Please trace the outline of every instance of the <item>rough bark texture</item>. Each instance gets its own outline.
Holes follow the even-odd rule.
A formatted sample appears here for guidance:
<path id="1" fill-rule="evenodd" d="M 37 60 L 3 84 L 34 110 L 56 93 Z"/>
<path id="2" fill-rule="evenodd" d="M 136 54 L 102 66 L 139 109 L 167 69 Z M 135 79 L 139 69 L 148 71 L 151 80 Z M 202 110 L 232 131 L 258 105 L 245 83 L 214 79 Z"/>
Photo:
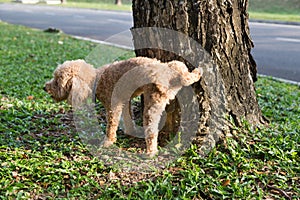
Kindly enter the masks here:
<path id="1" fill-rule="evenodd" d="M 240 125 L 241 119 L 244 118 L 254 124 L 260 124 L 264 122 L 263 118 L 256 99 L 254 84 L 257 77 L 256 64 L 250 52 L 253 45 L 250 37 L 247 12 L 248 0 L 149 0 L 133 0 L 133 6 L 134 28 L 151 27 L 162 27 L 175 30 L 185 34 L 197 41 L 211 56 L 213 60 L 218 66 L 220 76 L 214 79 L 222 79 L 224 89 L 216 88 L 224 91 L 225 104 L 226 114 L 232 117 L 237 125 Z M 198 99 L 201 113 L 199 131 L 203 134 L 210 118 L 215 110 L 214 108 L 213 97 L 209 92 L 205 81 L 201 80 L 200 82 L 194 85 L 194 87 L 198 94 Z M 163 61 L 169 61 L 174 59 L 183 60 L 181 57 L 170 52 L 157 49 L 141 49 L 136 51 L 136 56 L 142 56 L 155 57 Z M 224 136 L 224 128 L 216 124 L 219 130 L 213 130 Z M 187 62 L 190 68 L 196 67 Z M 198 55 L 191 55 L 196 58 Z M 176 41 L 178 44 L 182 41 Z M 194 50 L 192 53 L 197 54 Z M 135 35 L 134 42 L 136 42 Z"/>

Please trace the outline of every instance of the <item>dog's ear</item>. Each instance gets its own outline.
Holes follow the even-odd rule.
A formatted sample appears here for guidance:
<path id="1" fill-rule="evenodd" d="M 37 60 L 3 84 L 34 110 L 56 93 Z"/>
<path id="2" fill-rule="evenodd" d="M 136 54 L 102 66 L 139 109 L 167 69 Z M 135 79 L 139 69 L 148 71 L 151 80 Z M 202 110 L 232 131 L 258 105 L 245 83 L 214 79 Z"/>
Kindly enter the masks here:
<path id="1" fill-rule="evenodd" d="M 65 73 L 61 73 L 60 81 L 60 85 L 64 88 L 68 88 L 71 84 L 70 83 L 75 75 L 74 73 L 64 72 Z"/>
<path id="2" fill-rule="evenodd" d="M 85 104 L 87 100 L 92 97 L 92 91 L 88 84 L 80 79 L 79 77 L 75 76 L 74 76 L 71 81 L 72 81 L 71 85 L 71 89 L 67 100 L 70 105 L 75 108 L 81 106 L 84 102 Z"/>
<path id="3" fill-rule="evenodd" d="M 73 77 L 77 76 L 80 68 L 78 64 L 74 61 L 65 61 L 63 64 L 59 65 L 58 66 L 54 73 L 54 76 L 57 77 L 59 83 L 61 87 L 66 88 L 66 89 L 70 86 L 69 83 L 73 78 Z"/>

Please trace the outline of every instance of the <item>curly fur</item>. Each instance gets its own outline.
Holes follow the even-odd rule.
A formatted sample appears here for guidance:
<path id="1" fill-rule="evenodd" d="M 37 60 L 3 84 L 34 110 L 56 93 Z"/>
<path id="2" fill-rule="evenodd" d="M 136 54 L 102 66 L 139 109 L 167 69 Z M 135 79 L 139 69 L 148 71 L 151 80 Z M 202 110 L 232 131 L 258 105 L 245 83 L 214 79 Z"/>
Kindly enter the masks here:
<path id="1" fill-rule="evenodd" d="M 45 84 L 44 90 L 57 102 L 65 100 L 71 105 L 74 106 L 80 105 L 92 92 L 92 86 L 94 83 L 97 74 L 96 70 L 92 65 L 88 64 L 83 60 L 77 60 L 73 61 L 67 61 L 57 67 L 53 74 L 54 78 Z"/>
<path id="2" fill-rule="evenodd" d="M 139 57 L 113 63 L 97 69 L 82 60 L 66 61 L 55 70 L 53 79 L 45 84 L 45 90 L 57 101 L 67 100 L 72 106 L 79 105 L 92 93 L 93 87 L 96 81 L 96 96 L 102 103 L 106 109 L 107 117 L 107 122 L 106 137 L 103 146 L 107 147 L 113 144 L 116 140 L 116 133 L 122 112 L 125 124 L 125 133 L 129 134 L 136 131 L 135 126 L 130 116 L 130 99 L 137 95 L 144 94 L 144 106 L 143 119 L 144 135 L 147 147 L 147 154 L 153 157 L 157 152 L 157 141 L 159 128 L 158 127 L 162 114 L 170 100 L 174 99 L 179 90 L 184 86 L 188 86 L 199 80 L 202 74 L 201 68 L 196 68 L 190 73 L 184 63 L 177 61 L 173 61 L 166 63 L 161 63 L 159 60 L 142 57 Z M 140 87 L 140 83 L 145 83 Z"/>

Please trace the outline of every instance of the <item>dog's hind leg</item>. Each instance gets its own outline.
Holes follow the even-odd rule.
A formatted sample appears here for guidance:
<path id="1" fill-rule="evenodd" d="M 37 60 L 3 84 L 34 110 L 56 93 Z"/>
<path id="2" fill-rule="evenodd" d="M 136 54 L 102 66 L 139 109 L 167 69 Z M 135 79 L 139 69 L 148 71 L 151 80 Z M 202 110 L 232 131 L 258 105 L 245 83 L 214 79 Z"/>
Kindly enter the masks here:
<path id="1" fill-rule="evenodd" d="M 111 107 L 112 108 L 107 111 L 107 122 L 106 133 L 106 137 L 103 143 L 104 148 L 105 147 L 108 147 L 112 145 L 117 139 L 116 132 L 118 127 L 122 112 L 123 107 L 121 103 L 118 103 Z"/>
<path id="2" fill-rule="evenodd" d="M 145 98 L 145 103 L 143 120 L 143 124 L 145 132 L 145 137 L 147 149 L 146 150 L 147 154 L 152 157 L 153 156 L 158 152 L 158 139 L 159 125 L 162 115 L 163 112 L 168 102 L 168 99 L 162 94 L 155 89 L 153 87 L 151 92 L 147 93 L 150 91 L 145 92 L 144 96 Z"/>

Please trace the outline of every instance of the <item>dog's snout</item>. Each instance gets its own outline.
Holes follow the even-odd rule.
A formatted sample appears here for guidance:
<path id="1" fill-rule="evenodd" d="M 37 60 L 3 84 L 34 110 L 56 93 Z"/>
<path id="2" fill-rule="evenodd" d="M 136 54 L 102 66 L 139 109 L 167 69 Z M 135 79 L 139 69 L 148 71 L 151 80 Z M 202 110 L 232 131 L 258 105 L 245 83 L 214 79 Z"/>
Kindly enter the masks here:
<path id="1" fill-rule="evenodd" d="M 46 87 L 44 85 L 43 90 L 47 92 Z"/>

